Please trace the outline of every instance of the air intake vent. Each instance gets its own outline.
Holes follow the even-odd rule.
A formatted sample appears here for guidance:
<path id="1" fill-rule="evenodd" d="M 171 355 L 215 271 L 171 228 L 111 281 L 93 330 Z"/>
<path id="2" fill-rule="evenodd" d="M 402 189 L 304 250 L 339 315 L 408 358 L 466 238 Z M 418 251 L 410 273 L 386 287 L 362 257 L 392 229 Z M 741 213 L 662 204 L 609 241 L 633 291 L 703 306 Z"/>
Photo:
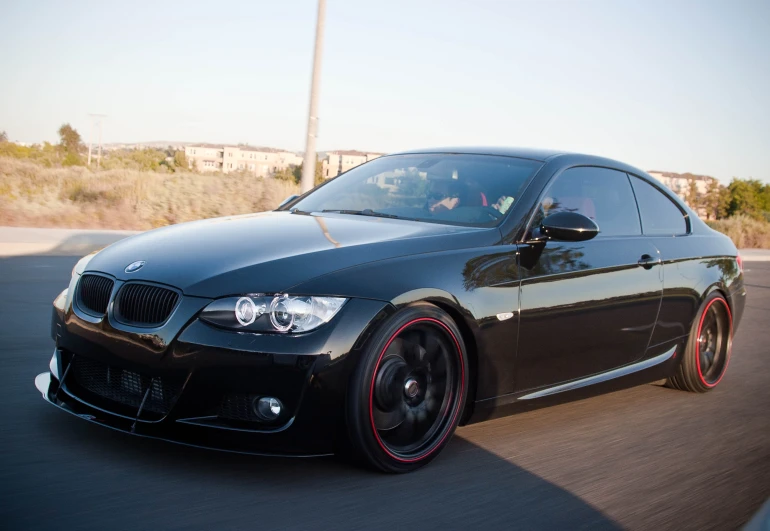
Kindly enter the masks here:
<path id="1" fill-rule="evenodd" d="M 140 283 L 127 283 L 120 290 L 117 296 L 114 311 L 116 320 L 128 325 L 147 327 L 159 326 L 165 322 L 171 314 L 178 301 L 179 297 L 175 291 L 157 286 Z"/>
<path id="2" fill-rule="evenodd" d="M 242 394 L 231 394 L 224 397 L 217 415 L 221 418 L 240 421 L 257 421 L 261 420 L 256 415 L 251 404 L 259 397 Z"/>
<path id="3" fill-rule="evenodd" d="M 106 312 L 112 290 L 113 289 L 114 281 L 103 276 L 86 274 L 82 276 L 78 284 L 77 299 L 77 303 L 80 309 L 87 313 L 97 316 L 103 316 Z"/>
<path id="4" fill-rule="evenodd" d="M 89 359 L 79 355 L 75 355 L 72 362 L 73 366 L 72 376 L 77 387 L 106 399 L 138 410 L 141 405 L 143 412 L 152 412 L 164 415 L 168 413 L 178 396 L 184 383 L 182 378 L 173 376 L 161 377 L 151 377 L 131 371 L 109 366 L 99 361 Z M 146 394 L 147 398 L 142 406 Z"/>

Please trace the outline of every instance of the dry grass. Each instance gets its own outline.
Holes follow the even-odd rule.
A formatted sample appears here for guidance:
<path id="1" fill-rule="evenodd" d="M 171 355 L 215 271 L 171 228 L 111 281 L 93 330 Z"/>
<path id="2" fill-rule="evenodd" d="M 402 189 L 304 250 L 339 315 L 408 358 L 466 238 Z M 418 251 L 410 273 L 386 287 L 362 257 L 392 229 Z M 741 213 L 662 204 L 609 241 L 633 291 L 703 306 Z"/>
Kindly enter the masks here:
<path id="1" fill-rule="evenodd" d="M 46 227 L 144 230 L 192 220 L 270 210 L 290 195 L 298 192 L 298 187 L 294 182 L 234 174 L 224 175 L 205 175 L 190 173 L 162 173 L 120 169 L 94 172 L 83 167 L 48 168 L 33 162 L 0 157 L 0 225 Z M 740 215 L 727 219 L 708 222 L 711 227 L 728 235 L 739 248 L 770 248 L 770 223 Z"/>
<path id="2" fill-rule="evenodd" d="M 298 187 L 290 182 L 239 175 L 203 175 L 191 173 L 162 173 L 121 170 L 94 172 L 82 167 L 46 168 L 35 163 L 0 157 L 0 225 L 47 227 L 145 230 L 171 224 L 206 218 L 263 211 L 273 209 L 288 196 L 298 192 Z"/>
<path id="3" fill-rule="evenodd" d="M 709 226 L 725 234 L 730 237 L 738 248 L 770 248 L 770 223 L 763 220 L 759 220 L 743 215 L 739 215 L 726 219 L 708 222 Z"/>

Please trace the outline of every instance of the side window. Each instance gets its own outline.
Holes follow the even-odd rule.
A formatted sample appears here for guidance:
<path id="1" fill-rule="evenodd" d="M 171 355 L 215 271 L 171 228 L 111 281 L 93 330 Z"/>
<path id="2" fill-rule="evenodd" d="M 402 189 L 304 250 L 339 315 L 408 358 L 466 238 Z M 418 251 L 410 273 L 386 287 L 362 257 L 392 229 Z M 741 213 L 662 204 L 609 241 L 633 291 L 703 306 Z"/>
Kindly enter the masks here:
<path id="1" fill-rule="evenodd" d="M 670 199 L 652 185 L 641 179 L 630 175 L 640 212 L 644 234 L 653 235 L 681 235 L 687 233 L 687 224 L 684 214 Z"/>
<path id="2" fill-rule="evenodd" d="M 552 182 L 541 202 L 539 211 L 535 219 L 535 226 L 547 215 L 564 211 L 578 212 L 594 220 L 600 228 L 599 236 L 624 236 L 641 235 L 640 221 L 629 179 L 625 173 L 609 169 L 592 167 L 577 167 L 566 170 Z"/>

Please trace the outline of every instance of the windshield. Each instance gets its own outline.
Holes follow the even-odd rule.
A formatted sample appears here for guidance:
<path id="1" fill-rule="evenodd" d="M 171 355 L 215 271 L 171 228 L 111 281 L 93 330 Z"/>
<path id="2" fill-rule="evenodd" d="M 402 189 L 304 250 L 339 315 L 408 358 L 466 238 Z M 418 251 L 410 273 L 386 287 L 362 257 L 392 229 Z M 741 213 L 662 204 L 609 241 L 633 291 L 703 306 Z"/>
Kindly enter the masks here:
<path id="1" fill-rule="evenodd" d="M 476 226 L 494 226 L 513 205 L 528 180 L 541 166 L 541 162 L 500 156 L 452 154 L 418 154 L 381 157 L 349 171 L 311 193 L 288 209 L 306 212 L 340 211 L 345 214 L 377 216 Z"/>

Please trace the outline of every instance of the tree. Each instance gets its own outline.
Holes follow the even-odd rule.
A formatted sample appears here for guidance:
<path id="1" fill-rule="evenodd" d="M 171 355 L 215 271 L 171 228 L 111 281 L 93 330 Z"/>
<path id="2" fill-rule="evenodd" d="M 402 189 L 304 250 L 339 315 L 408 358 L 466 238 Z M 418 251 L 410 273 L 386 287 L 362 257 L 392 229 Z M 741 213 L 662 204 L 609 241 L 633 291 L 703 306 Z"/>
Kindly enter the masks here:
<path id="1" fill-rule="evenodd" d="M 761 188 L 761 182 L 733 178 L 728 187 L 730 198 L 728 209 L 728 215 L 733 216 L 739 214 L 744 214 L 756 218 L 762 218 L 761 214 L 760 203 L 757 191 L 757 183 Z"/>
<path id="2" fill-rule="evenodd" d="M 317 161 L 316 166 L 314 180 L 314 185 L 317 186 L 322 183 L 326 180 L 323 176 L 323 165 L 322 161 Z M 299 174 L 301 179 L 301 166 L 300 168 Z"/>
<path id="3" fill-rule="evenodd" d="M 274 178 L 281 180 L 292 181 L 298 184 L 300 183 L 301 179 L 303 164 L 298 165 L 300 166 L 288 167 L 284 168 L 274 174 Z M 322 162 L 318 160 L 316 167 L 314 183 L 316 186 L 324 182 L 325 180 L 323 176 Z"/>
<path id="4" fill-rule="evenodd" d="M 297 167 L 287 167 L 280 170 L 274 173 L 273 177 L 278 180 L 289 181 L 293 182 L 298 183 L 301 176 L 301 171 L 297 173 L 297 168 L 301 168 L 301 165 Z"/>
<path id="5" fill-rule="evenodd" d="M 78 153 L 82 146 L 82 142 L 80 134 L 68 123 L 66 123 L 59 128 L 58 132 L 60 139 L 60 145 L 69 153 Z"/>
<path id="6" fill-rule="evenodd" d="M 706 220 L 717 219 L 719 216 L 719 212 L 721 189 L 722 187 L 716 179 L 710 179 L 708 183 L 707 191 L 702 201 L 702 205 L 706 212 Z"/>
<path id="7" fill-rule="evenodd" d="M 6 132 L 4 131 L 0 131 L 0 143 L 7 142 L 8 142 L 8 137 Z"/>
<path id="8" fill-rule="evenodd" d="M 82 165 L 82 161 L 80 157 L 80 152 L 83 147 L 80 134 L 68 123 L 61 125 L 58 131 L 60 139 L 60 146 L 66 155 L 62 165 L 68 166 L 71 165 Z"/>
<path id="9" fill-rule="evenodd" d="M 688 177 L 688 190 L 685 199 L 686 202 L 692 209 L 697 211 L 699 207 L 697 183 L 696 177 L 690 174 L 686 174 Z"/>
<path id="10" fill-rule="evenodd" d="M 728 217 L 731 198 L 730 192 L 728 188 L 720 185 L 719 191 L 718 202 L 716 214 L 716 219 L 722 219 Z"/>
<path id="11" fill-rule="evenodd" d="M 175 167 L 178 168 L 183 168 L 185 171 L 190 169 L 189 163 L 187 159 L 184 151 L 175 151 L 173 155 L 174 159 Z"/>
<path id="12" fill-rule="evenodd" d="M 770 212 L 770 184 L 763 184 L 757 180 L 752 180 L 750 181 L 755 188 L 757 194 L 758 204 L 759 208 L 764 212 Z"/>

